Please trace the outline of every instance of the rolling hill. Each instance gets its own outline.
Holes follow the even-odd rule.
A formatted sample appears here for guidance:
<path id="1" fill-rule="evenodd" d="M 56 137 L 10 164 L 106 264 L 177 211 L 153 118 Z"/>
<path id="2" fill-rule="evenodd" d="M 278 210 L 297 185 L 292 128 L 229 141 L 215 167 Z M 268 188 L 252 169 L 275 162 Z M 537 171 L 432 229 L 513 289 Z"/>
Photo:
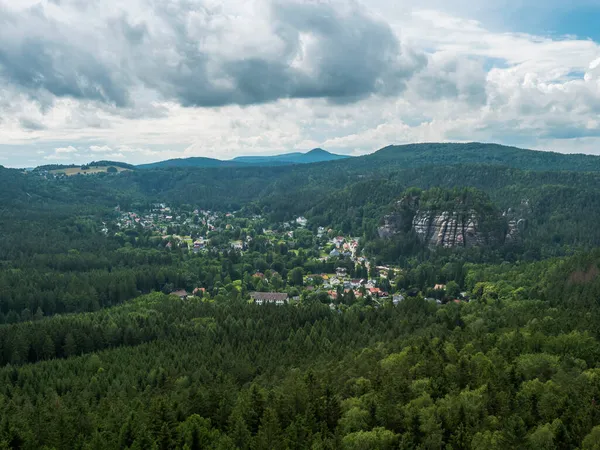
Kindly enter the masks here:
<path id="1" fill-rule="evenodd" d="M 374 153 L 347 161 L 348 166 L 370 166 L 380 164 L 399 166 L 406 168 L 413 168 L 431 166 L 445 166 L 463 164 L 475 164 L 498 165 L 524 170 L 547 171 L 564 171 L 593 172 L 600 171 L 600 157 L 595 155 L 577 154 L 563 154 L 554 152 L 530 150 L 494 144 L 472 142 L 474 143 L 434 143 L 399 145 L 390 145 L 379 150 Z"/>
<path id="2" fill-rule="evenodd" d="M 333 154 L 322 149 L 314 149 L 306 153 L 297 152 L 270 156 L 245 156 L 237 157 L 231 160 L 222 160 L 211 158 L 197 157 L 174 159 L 139 165 L 138 168 L 142 169 L 180 167 L 210 168 L 225 167 L 264 166 L 277 166 L 295 164 L 302 164 L 331 161 L 350 158 L 348 156 Z"/>
<path id="3" fill-rule="evenodd" d="M 206 168 L 229 167 L 239 166 L 241 164 L 238 163 L 211 158 L 201 157 L 192 157 L 188 158 L 179 158 L 139 165 L 136 167 L 139 169 L 146 169 L 169 168 L 177 167 L 182 168 Z"/>
<path id="4" fill-rule="evenodd" d="M 530 150 L 494 144 L 472 142 L 474 143 L 430 143 L 399 145 L 391 145 L 369 154 L 357 157 L 335 154 L 319 148 L 303 153 L 298 152 L 269 156 L 241 156 L 230 160 L 202 157 L 179 158 L 134 166 L 129 164 L 114 162 L 89 163 L 89 165 L 107 166 L 111 165 L 128 169 L 154 169 L 177 168 L 202 169 L 233 168 L 282 167 L 280 166 L 328 162 L 333 164 L 330 168 L 344 171 L 348 174 L 357 173 L 365 173 L 373 171 L 384 172 L 394 169 L 402 169 L 437 166 L 452 166 L 468 164 L 493 165 L 533 171 L 559 171 L 596 172 L 600 171 L 600 157 L 595 155 L 577 154 L 563 154 L 554 152 Z M 74 165 L 46 165 L 36 169 L 49 170 L 64 169 L 78 167 Z M 311 166 L 305 169 L 311 171 L 318 170 Z"/>
<path id="5" fill-rule="evenodd" d="M 262 165 L 285 164 L 300 164 L 320 162 L 324 162 L 328 161 L 346 159 L 350 158 L 350 156 L 334 154 L 320 148 L 316 148 L 306 153 L 302 153 L 298 152 L 271 156 L 245 156 L 234 158 L 233 161 L 250 164 Z"/>

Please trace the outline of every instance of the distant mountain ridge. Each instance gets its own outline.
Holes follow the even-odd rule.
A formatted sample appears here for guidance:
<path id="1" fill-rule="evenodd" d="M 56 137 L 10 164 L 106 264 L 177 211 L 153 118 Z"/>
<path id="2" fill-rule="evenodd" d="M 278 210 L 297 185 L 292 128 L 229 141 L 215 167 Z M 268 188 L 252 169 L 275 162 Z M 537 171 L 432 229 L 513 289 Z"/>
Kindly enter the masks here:
<path id="1" fill-rule="evenodd" d="M 325 162 L 350 158 L 350 156 L 334 154 L 320 148 L 316 148 L 306 153 L 297 152 L 270 156 L 243 156 L 237 157 L 231 160 L 221 160 L 213 158 L 197 157 L 173 159 L 146 164 L 138 165 L 137 168 L 142 169 L 157 168 L 180 167 L 194 167 L 201 168 L 224 167 L 267 166 L 287 165 L 292 164 L 303 164 L 319 162 Z"/>
<path id="2" fill-rule="evenodd" d="M 232 161 L 234 161 L 251 164 L 260 164 L 262 165 L 272 163 L 288 163 L 297 164 L 321 162 L 344 159 L 350 158 L 348 157 L 350 156 L 334 154 L 320 148 L 316 148 L 306 153 L 297 152 L 270 156 L 243 156 L 234 158 Z"/>
<path id="3" fill-rule="evenodd" d="M 243 156 L 228 160 L 200 157 L 173 159 L 134 166 L 124 163 L 110 162 L 110 165 L 131 169 L 162 169 L 166 168 L 193 169 L 210 168 L 237 169 L 266 167 L 264 168 L 324 162 L 334 164 L 336 170 L 361 174 L 371 170 L 394 169 L 414 169 L 422 167 L 472 165 L 500 166 L 532 171 L 555 171 L 600 172 L 600 156 L 585 154 L 564 154 L 555 152 L 530 150 L 496 144 L 474 143 L 425 143 L 401 145 L 390 145 L 370 154 L 354 157 L 334 154 L 318 148 L 305 153 L 292 153 L 269 156 Z M 41 165 L 36 170 L 63 169 L 78 166 L 72 165 Z"/>
<path id="4" fill-rule="evenodd" d="M 43 165 L 27 170 L 46 171 L 57 170 L 70 169 L 77 168 L 85 166 L 92 167 L 110 167 L 108 166 L 118 167 L 131 170 L 135 169 L 135 166 L 127 163 L 107 160 L 103 160 L 99 161 L 93 161 L 87 164 L 82 165 L 80 164 L 51 164 Z"/>
<path id="5" fill-rule="evenodd" d="M 567 154 L 549 151 L 533 150 L 488 143 L 470 142 L 472 143 L 425 143 L 401 145 L 390 145 L 366 156 L 354 158 L 347 162 L 349 166 L 370 165 L 392 165 L 404 168 L 414 168 L 430 166 L 450 166 L 467 164 L 498 165 L 522 170 L 545 171 L 559 171 L 596 172 L 600 171 L 600 156 L 587 154 Z"/>
<path id="6" fill-rule="evenodd" d="M 136 168 L 141 169 L 168 168 L 172 168 L 176 167 L 181 168 L 206 168 L 229 167 L 239 167 L 241 164 L 234 162 L 221 160 L 213 158 L 201 157 L 192 157 L 188 158 L 176 158 L 152 163 L 137 165 Z"/>

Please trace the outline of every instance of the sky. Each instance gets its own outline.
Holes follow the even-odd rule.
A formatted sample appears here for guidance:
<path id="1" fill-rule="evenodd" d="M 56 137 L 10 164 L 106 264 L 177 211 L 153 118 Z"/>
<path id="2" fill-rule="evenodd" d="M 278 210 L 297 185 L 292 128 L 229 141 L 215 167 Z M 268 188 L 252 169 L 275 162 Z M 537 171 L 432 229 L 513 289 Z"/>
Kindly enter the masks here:
<path id="1" fill-rule="evenodd" d="M 420 142 L 491 142 L 566 153 L 600 154 L 600 4 L 599 0 L 393 0 L 18 0 L 0 0 L 0 166 L 31 167 L 43 164 L 83 163 L 104 159 L 141 163 L 180 157 L 202 156 L 227 159 L 242 155 L 263 155 L 323 148 L 336 153 L 355 155 L 370 153 L 387 145 Z"/>

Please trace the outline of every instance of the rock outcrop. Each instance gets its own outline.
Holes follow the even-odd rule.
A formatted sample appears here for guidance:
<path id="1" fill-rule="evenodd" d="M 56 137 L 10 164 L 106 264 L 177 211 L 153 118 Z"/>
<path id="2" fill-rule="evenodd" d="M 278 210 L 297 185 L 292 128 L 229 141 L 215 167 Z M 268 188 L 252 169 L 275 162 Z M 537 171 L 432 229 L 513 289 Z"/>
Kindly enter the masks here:
<path id="1" fill-rule="evenodd" d="M 484 208 L 479 208 L 475 205 L 470 205 L 459 201 L 449 202 L 454 209 L 431 209 L 414 197 L 405 198 L 396 203 L 394 211 L 384 217 L 378 231 L 380 238 L 387 239 L 401 233 L 414 232 L 419 241 L 431 248 L 438 247 L 448 248 L 496 245 L 517 242 L 525 226 L 525 220 L 517 218 L 513 211 L 509 210 L 503 213 L 489 205 Z"/>
<path id="2" fill-rule="evenodd" d="M 420 241 L 431 247 L 444 247 L 449 248 L 461 246 L 468 247 L 479 245 L 485 245 L 496 241 L 496 237 L 489 233 L 484 233 L 479 230 L 479 225 L 477 215 L 473 210 L 466 213 L 452 212 L 446 211 L 442 212 L 418 211 L 413 220 L 412 226 Z"/>

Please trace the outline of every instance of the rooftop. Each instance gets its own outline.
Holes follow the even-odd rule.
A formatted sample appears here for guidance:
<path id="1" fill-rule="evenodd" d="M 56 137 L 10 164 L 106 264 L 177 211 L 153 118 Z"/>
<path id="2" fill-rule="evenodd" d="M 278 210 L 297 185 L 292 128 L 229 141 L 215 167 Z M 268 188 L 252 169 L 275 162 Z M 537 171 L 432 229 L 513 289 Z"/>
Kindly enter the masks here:
<path id="1" fill-rule="evenodd" d="M 251 292 L 250 297 L 255 300 L 272 301 L 287 300 L 289 294 L 285 293 L 265 292 Z"/>

